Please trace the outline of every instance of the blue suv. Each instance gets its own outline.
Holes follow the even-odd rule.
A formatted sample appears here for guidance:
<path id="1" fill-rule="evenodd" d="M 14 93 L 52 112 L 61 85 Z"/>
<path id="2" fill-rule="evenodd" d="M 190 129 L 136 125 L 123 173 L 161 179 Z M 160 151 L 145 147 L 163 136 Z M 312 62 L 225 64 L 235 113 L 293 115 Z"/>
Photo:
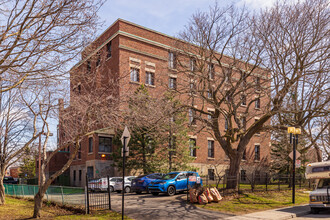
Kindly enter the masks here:
<path id="1" fill-rule="evenodd" d="M 140 194 L 144 191 L 148 192 L 148 187 L 151 182 L 157 179 L 160 179 L 165 175 L 161 173 L 152 173 L 154 174 L 142 175 L 132 180 L 132 184 L 131 185 L 132 192 L 137 192 L 135 193 Z"/>
<path id="2" fill-rule="evenodd" d="M 160 193 L 166 193 L 170 196 L 172 196 L 176 194 L 176 192 L 183 191 L 187 190 L 187 176 L 195 176 L 191 178 L 196 180 L 194 181 L 189 181 L 189 186 L 191 187 L 195 185 L 196 183 L 195 181 L 199 182 L 202 186 L 202 181 L 198 173 L 197 172 L 189 171 L 184 171 L 182 172 L 171 172 L 167 174 L 160 179 L 152 181 L 149 185 L 148 189 L 152 194 L 153 195 L 157 195 Z"/>

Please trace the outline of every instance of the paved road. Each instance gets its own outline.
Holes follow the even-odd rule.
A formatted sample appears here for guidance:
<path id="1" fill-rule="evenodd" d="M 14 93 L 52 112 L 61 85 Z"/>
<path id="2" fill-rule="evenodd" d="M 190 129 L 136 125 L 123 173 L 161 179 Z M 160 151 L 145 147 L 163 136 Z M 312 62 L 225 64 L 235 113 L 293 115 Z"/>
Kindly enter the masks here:
<path id="1" fill-rule="evenodd" d="M 165 195 L 153 196 L 150 194 L 143 194 L 139 195 L 131 194 L 125 194 L 125 214 L 134 219 L 138 220 L 143 219 L 143 220 L 150 219 L 158 220 L 179 219 L 188 219 L 192 220 L 197 219 L 222 219 L 232 216 L 230 215 L 198 208 L 193 205 L 186 202 L 186 194 L 180 194 L 170 197 Z M 113 193 L 111 198 L 112 204 L 112 209 L 118 212 L 121 212 L 121 194 Z"/>
<path id="2" fill-rule="evenodd" d="M 318 214 L 310 214 L 294 218 L 291 219 L 293 220 L 309 220 L 326 219 L 330 219 L 330 209 L 322 211 Z"/>

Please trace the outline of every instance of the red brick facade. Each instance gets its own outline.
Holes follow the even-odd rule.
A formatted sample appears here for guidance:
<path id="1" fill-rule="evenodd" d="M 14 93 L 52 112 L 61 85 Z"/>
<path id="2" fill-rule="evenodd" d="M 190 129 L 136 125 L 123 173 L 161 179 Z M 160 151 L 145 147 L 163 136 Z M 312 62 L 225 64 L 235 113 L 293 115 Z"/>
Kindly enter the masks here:
<path id="1" fill-rule="evenodd" d="M 139 84 L 146 84 L 146 72 L 151 71 L 154 75 L 154 85 L 146 85 L 150 95 L 157 97 L 162 95 L 168 88 L 170 76 L 177 77 L 177 83 L 181 85 L 183 80 L 179 77 L 175 76 L 175 70 L 169 69 L 169 53 L 177 40 L 167 35 L 140 26 L 120 19 L 115 22 L 92 44 L 96 49 L 89 53 L 88 48 L 82 53 L 82 61 L 76 65 L 73 69 L 80 74 L 84 74 L 88 71 L 87 62 L 90 61 L 90 72 L 97 76 L 100 80 L 98 86 L 102 86 L 102 84 L 113 82 L 120 78 L 119 85 L 113 88 L 112 93 L 120 98 L 120 94 L 128 94 L 135 91 Z M 93 167 L 88 171 L 93 173 L 93 177 L 100 176 L 104 169 L 112 169 L 106 174 L 117 175 L 116 170 L 111 167 L 111 159 L 107 153 L 103 159 L 101 156 L 103 154 L 97 151 L 99 138 L 105 135 L 97 132 L 83 139 L 81 143 L 81 158 L 74 161 L 70 169 L 71 177 L 71 183 L 74 185 L 84 185 L 84 180 L 88 167 Z M 214 140 L 207 129 L 193 136 L 198 147 L 193 165 L 197 167 L 203 176 L 207 174 L 208 164 L 228 164 L 229 161 L 221 147 L 214 141 L 214 158 L 208 158 L 208 140 Z M 260 135 L 255 135 L 251 140 L 246 151 L 254 153 L 255 145 L 260 145 L 260 158 L 267 157 L 270 153 L 270 134 L 261 131 Z M 130 80 L 130 67 L 138 67 L 140 77 L 137 83 Z M 70 83 L 71 93 L 76 92 L 77 83 L 73 79 Z M 93 152 L 89 152 L 89 138 L 93 138 Z M 107 46 L 111 41 L 111 57 L 107 56 Z M 98 61 L 92 58 L 96 56 L 100 56 L 100 64 L 96 66 Z M 266 97 L 261 97 L 260 104 L 266 103 Z M 221 129 L 225 130 L 225 124 L 223 120 Z M 255 114 L 257 118 L 259 109 L 255 109 Z M 182 100 L 186 99 L 186 96 L 181 96 Z M 248 100 L 255 97 L 247 97 Z M 244 106 L 242 106 L 242 113 L 244 110 Z M 247 123 L 254 123 L 251 120 Z M 60 137 L 59 143 L 62 142 Z"/>

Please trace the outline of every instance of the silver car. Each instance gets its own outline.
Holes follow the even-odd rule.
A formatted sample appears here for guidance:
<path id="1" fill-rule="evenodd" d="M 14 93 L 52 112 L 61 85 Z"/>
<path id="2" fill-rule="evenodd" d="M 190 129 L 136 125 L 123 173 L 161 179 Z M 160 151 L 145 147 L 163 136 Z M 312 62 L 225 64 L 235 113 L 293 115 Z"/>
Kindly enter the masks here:
<path id="1" fill-rule="evenodd" d="M 136 176 L 126 176 L 125 178 L 124 185 L 124 189 L 125 193 L 127 193 L 131 192 L 131 186 L 132 180 L 136 178 Z M 114 190 L 119 193 L 122 191 L 122 178 L 121 178 L 115 182 L 114 186 Z"/>

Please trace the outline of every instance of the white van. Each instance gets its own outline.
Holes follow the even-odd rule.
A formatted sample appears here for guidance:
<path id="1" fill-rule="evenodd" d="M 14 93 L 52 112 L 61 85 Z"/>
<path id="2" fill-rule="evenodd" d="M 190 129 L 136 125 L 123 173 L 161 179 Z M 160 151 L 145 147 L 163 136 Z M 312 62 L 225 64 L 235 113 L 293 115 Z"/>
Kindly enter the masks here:
<path id="1" fill-rule="evenodd" d="M 108 185 L 107 178 L 98 178 L 100 179 L 95 179 L 88 182 L 88 187 L 94 191 L 107 191 Z M 113 192 L 114 190 L 114 186 L 117 181 L 120 181 L 121 183 L 122 178 L 120 177 L 111 177 L 109 178 L 110 192 Z"/>
<path id="2" fill-rule="evenodd" d="M 311 212 L 315 214 L 317 214 L 320 210 L 325 209 L 330 209 L 330 161 L 325 161 L 327 162 L 320 162 L 308 164 L 306 167 L 306 179 L 312 179 L 316 180 L 316 185 L 315 189 L 311 192 L 310 193 L 310 200 L 309 204 L 311 208 Z"/>

